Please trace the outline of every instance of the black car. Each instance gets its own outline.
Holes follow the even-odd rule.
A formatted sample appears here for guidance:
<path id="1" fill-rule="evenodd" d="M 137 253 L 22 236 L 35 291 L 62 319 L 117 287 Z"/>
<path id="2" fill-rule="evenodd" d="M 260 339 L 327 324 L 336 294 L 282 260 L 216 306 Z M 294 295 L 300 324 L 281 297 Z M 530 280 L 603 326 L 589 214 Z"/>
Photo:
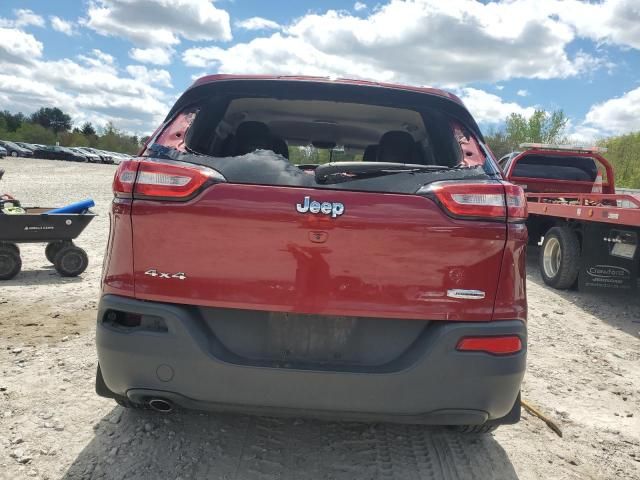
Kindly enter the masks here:
<path id="1" fill-rule="evenodd" d="M 19 146 L 28 150 L 32 152 L 37 148 L 37 145 L 25 142 L 12 142 L 15 143 Z"/>
<path id="2" fill-rule="evenodd" d="M 46 159 L 62 160 L 66 160 L 80 162 L 87 162 L 87 157 L 71 150 L 65 147 L 57 146 L 45 146 L 35 150 L 33 153 L 36 157 Z"/>
<path id="3" fill-rule="evenodd" d="M 0 140 L 0 145 L 4 147 L 7 151 L 7 156 L 20 157 L 33 157 L 33 152 L 30 150 L 10 141 Z"/>

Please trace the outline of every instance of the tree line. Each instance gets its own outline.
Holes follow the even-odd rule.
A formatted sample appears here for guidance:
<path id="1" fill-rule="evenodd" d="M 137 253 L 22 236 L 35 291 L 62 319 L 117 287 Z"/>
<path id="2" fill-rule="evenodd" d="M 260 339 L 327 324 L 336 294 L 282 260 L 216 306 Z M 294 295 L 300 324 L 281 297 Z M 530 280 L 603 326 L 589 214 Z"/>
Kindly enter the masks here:
<path id="1" fill-rule="evenodd" d="M 140 148 L 142 139 L 135 135 L 130 135 L 116 128 L 113 123 L 109 122 L 103 127 L 97 128 L 90 122 L 74 127 L 70 116 L 57 107 L 43 107 L 28 116 L 20 112 L 15 114 L 8 111 L 0 111 L 0 140 L 5 140 L 48 145 L 75 146 L 91 147 L 120 153 L 135 154 Z"/>

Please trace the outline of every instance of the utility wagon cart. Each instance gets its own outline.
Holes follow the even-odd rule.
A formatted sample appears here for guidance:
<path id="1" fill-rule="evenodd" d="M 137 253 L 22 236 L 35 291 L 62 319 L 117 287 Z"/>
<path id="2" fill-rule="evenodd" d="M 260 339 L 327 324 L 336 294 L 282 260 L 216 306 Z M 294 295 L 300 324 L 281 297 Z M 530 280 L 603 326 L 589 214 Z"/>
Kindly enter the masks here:
<path id="1" fill-rule="evenodd" d="M 0 280 L 7 280 L 13 278 L 20 272 L 22 265 L 18 243 L 47 243 L 45 250 L 45 255 L 62 277 L 75 277 L 84 272 L 88 265 L 88 258 L 87 253 L 73 242 L 94 218 L 95 214 L 90 212 L 78 214 L 65 213 L 61 214 L 47 213 L 53 209 L 47 208 L 24 208 L 25 214 L 0 214 Z"/>

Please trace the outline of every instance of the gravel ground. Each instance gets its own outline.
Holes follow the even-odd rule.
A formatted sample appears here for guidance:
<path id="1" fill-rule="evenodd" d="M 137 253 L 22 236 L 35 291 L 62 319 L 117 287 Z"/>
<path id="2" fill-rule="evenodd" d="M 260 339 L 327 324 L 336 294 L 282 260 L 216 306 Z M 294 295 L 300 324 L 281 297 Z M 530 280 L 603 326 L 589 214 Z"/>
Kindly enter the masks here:
<path id="1" fill-rule="evenodd" d="M 564 434 L 560 439 L 541 420 L 525 413 L 519 425 L 501 428 L 494 434 L 476 437 L 460 436 L 440 429 L 380 424 L 375 425 L 183 412 L 165 416 L 147 412 L 126 411 L 109 400 L 97 397 L 93 390 L 95 368 L 94 327 L 100 269 L 108 228 L 107 211 L 111 197 L 110 185 L 115 166 L 4 158 L 0 164 L 7 172 L 0 190 L 12 193 L 28 205 L 55 206 L 93 196 L 99 215 L 76 242 L 90 253 L 90 267 L 80 279 L 61 279 L 46 261 L 42 245 L 23 245 L 23 273 L 0 286 L 0 478 L 85 479 L 161 478 L 166 479 L 433 479 L 640 479 L 640 300 L 636 297 L 615 297 L 548 290 L 536 271 L 534 250 L 529 261 L 530 343 L 529 363 L 522 396 L 557 422 Z"/>

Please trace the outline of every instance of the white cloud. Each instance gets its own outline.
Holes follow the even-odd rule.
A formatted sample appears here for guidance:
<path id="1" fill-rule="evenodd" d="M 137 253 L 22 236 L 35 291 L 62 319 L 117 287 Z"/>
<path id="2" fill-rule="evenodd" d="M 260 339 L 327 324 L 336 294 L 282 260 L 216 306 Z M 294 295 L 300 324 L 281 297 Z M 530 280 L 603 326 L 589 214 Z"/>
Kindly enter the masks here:
<path id="1" fill-rule="evenodd" d="M 530 93 L 528 90 L 524 89 L 519 89 L 516 94 L 519 96 L 524 97 L 526 97 L 530 95 Z"/>
<path id="2" fill-rule="evenodd" d="M 640 6 L 637 0 L 605 0 L 599 3 L 589 3 L 576 0 L 568 0 L 564 2 L 552 2 L 550 8 L 558 15 L 561 20 L 573 26 L 579 35 L 604 43 L 613 44 L 640 49 Z"/>
<path id="3" fill-rule="evenodd" d="M 542 79 L 571 77 L 600 66 L 596 60 L 582 52 L 571 57 L 565 49 L 575 38 L 574 29 L 539 6 L 539 0 L 519 0 L 485 4 L 470 0 L 417 0 L 410 2 L 393 0 L 363 18 L 341 11 L 329 11 L 323 14 L 309 14 L 299 19 L 281 33 L 258 38 L 226 48 L 215 46 L 190 48 L 183 53 L 183 60 L 188 66 L 215 67 L 221 72 L 301 74 L 360 77 L 414 84 L 430 84 L 452 86 L 481 81 L 490 82 L 522 77 Z"/>
<path id="4" fill-rule="evenodd" d="M 238 28 L 252 31 L 261 30 L 279 30 L 281 27 L 277 22 L 267 19 L 260 17 L 252 17 L 235 23 Z"/>
<path id="5" fill-rule="evenodd" d="M 211 40 L 231 40 L 231 32 L 228 12 L 224 10 L 216 8 L 211 0 L 95 0 L 89 4 L 87 16 L 83 23 L 100 34 L 127 38 L 135 44 L 147 48 L 172 46 L 180 43 L 180 38 L 196 41 Z"/>
<path id="6" fill-rule="evenodd" d="M 501 91 L 505 88 L 504 87 L 503 85 L 495 85 L 496 90 Z"/>
<path id="7" fill-rule="evenodd" d="M 55 16 L 50 16 L 51 27 L 55 30 L 69 36 L 73 35 L 76 33 L 73 22 L 65 20 L 59 17 Z"/>
<path id="8" fill-rule="evenodd" d="M 42 106 L 57 106 L 69 113 L 77 124 L 89 120 L 100 126 L 111 120 L 118 128 L 146 134 L 159 124 L 169 108 L 170 96 L 161 88 L 170 84 L 170 76 L 162 70 L 148 70 L 144 67 L 125 70 L 128 76 L 122 75 L 113 57 L 96 49 L 73 60 L 68 58 L 52 61 L 34 59 L 30 63 L 18 62 L 12 57 L 0 57 L 0 105 L 12 111 L 31 112 Z M 4 44 L 2 40 L 0 28 L 0 45 Z"/>
<path id="9" fill-rule="evenodd" d="M 171 64 L 174 50 L 170 48 L 155 47 L 147 48 L 146 49 L 134 48 L 129 51 L 129 57 L 141 63 L 148 63 L 158 65 L 167 65 Z"/>
<path id="10" fill-rule="evenodd" d="M 471 88 L 463 88 L 458 92 L 460 97 L 467 107 L 478 123 L 489 124 L 495 124 L 503 122 L 510 114 L 514 113 L 523 115 L 527 117 L 531 116 L 535 111 L 535 107 L 524 107 L 516 103 L 504 102 L 504 100 L 498 96 L 479 89 Z"/>
<path id="11" fill-rule="evenodd" d="M 359 1 L 356 1 L 353 7 L 354 10 L 357 11 L 361 11 L 366 9 L 367 7 L 368 6 L 364 3 Z"/>
<path id="12" fill-rule="evenodd" d="M 585 117 L 584 127 L 599 130 L 611 134 L 621 134 L 640 130 L 640 86 L 617 98 L 613 98 L 601 103 L 593 105 L 588 112 Z"/>
<path id="13" fill-rule="evenodd" d="M 29 63 L 42 56 L 43 45 L 32 35 L 17 29 L 11 28 L 4 28 L 0 27 L 0 63 L 4 61 L 18 63 Z"/>
<path id="14" fill-rule="evenodd" d="M 39 15 L 35 14 L 32 10 L 26 9 L 17 9 L 13 11 L 15 18 L 13 19 L 0 18 L 0 27 L 14 27 L 18 28 L 30 26 L 44 27 L 45 23 L 44 19 Z"/>
<path id="15" fill-rule="evenodd" d="M 172 89 L 171 75 L 167 70 L 161 69 L 147 69 L 147 67 L 140 65 L 130 65 L 126 67 L 126 71 L 135 79 L 150 84 L 154 84 Z"/>

